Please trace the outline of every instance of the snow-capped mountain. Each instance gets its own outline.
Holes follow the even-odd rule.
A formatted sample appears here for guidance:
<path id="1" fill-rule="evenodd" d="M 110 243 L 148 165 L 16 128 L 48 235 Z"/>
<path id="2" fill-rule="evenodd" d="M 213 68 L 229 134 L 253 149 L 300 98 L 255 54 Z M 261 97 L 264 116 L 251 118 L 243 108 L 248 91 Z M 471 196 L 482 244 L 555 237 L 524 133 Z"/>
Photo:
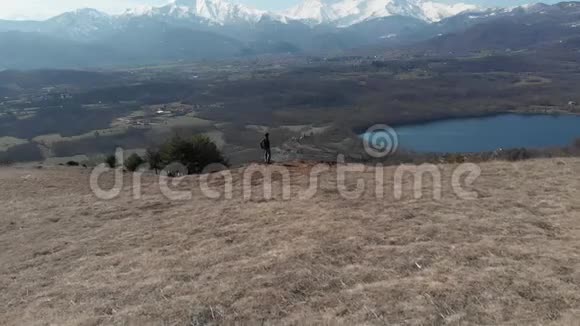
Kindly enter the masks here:
<path id="1" fill-rule="evenodd" d="M 170 18 L 182 20 L 201 19 L 211 23 L 223 25 L 242 23 L 256 23 L 266 16 L 284 23 L 290 20 L 304 21 L 311 25 L 322 24 L 332 24 L 341 27 L 345 27 L 371 19 L 397 15 L 416 18 L 429 22 L 435 22 L 468 10 L 475 10 L 476 6 L 460 3 L 451 5 L 427 0 L 307 0 L 293 8 L 280 12 L 271 12 L 254 9 L 224 0 L 175 0 L 165 6 L 157 7 L 142 8 L 127 11 L 124 15 L 131 17 L 147 16 L 151 17 Z"/>
<path id="2" fill-rule="evenodd" d="M 220 25 L 251 22 L 254 23 L 260 20 L 266 13 L 265 11 L 249 8 L 239 4 L 233 3 L 223 0 L 175 0 L 164 6 L 158 7 L 140 8 L 136 10 L 129 10 L 123 15 L 128 16 L 142 16 L 172 18 L 182 20 L 197 19 L 201 19 L 211 23 L 222 24 Z"/>
<path id="3" fill-rule="evenodd" d="M 75 39 L 84 38 L 84 39 L 97 37 L 99 34 L 107 32 L 115 26 L 115 18 L 107 14 L 94 9 L 86 8 L 61 14 L 46 21 L 44 27 L 44 32 L 48 32 Z"/>
<path id="4" fill-rule="evenodd" d="M 437 22 L 442 20 L 446 18 L 454 16 L 460 13 L 466 12 L 477 11 L 481 9 L 476 6 L 469 4 L 462 3 L 450 4 L 452 5 L 429 1 L 421 3 L 421 9 L 426 21 L 433 22 Z"/>
<path id="5" fill-rule="evenodd" d="M 329 23 L 344 27 L 375 18 L 387 17 L 396 15 L 415 18 L 423 20 L 427 22 L 436 22 L 459 13 L 470 10 L 477 10 L 476 6 L 460 3 L 452 5 L 430 1 L 420 0 L 305 0 L 303 3 L 282 13 L 283 15 L 293 19 L 306 21 L 312 24 L 316 24 Z"/>
<path id="6" fill-rule="evenodd" d="M 83 8 L 85 9 L 80 9 L 69 12 L 67 12 L 49 19 L 49 21 L 61 23 L 68 23 L 91 22 L 97 22 L 108 21 L 112 18 L 107 14 L 98 10 L 89 8 Z"/>
<path id="7" fill-rule="evenodd" d="M 451 5 L 431 0 L 307 0 L 295 7 L 281 12 L 270 12 L 247 7 L 229 0 L 174 0 L 165 5 L 156 7 L 142 7 L 128 10 L 120 15 L 111 15 L 92 9 L 81 9 L 59 15 L 43 22 L 32 22 L 43 26 L 39 27 L 39 31 L 44 27 L 51 31 L 69 37 L 87 37 L 94 33 L 99 34 L 106 30 L 114 30 L 120 28 L 131 19 L 147 18 L 171 24 L 175 23 L 183 26 L 188 23 L 201 23 L 207 26 L 220 25 L 255 24 L 266 18 L 271 21 L 286 23 L 293 21 L 303 22 L 311 26 L 321 24 L 325 24 L 340 27 L 346 27 L 368 20 L 398 15 L 422 20 L 429 23 L 438 21 L 468 10 L 475 10 L 476 6 L 459 3 Z M 7 23 L 0 20 L 0 31 L 2 25 Z"/>

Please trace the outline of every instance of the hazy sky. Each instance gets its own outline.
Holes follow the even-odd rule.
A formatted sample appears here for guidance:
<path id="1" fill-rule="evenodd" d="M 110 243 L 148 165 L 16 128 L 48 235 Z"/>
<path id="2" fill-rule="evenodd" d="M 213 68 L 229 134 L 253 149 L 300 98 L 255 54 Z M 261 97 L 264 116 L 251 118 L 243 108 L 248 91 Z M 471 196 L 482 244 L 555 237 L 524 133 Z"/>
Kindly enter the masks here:
<path id="1" fill-rule="evenodd" d="M 111 13 L 118 13 L 122 12 L 127 8 L 151 5 L 160 5 L 170 2 L 167 0 L 0 0 L 0 18 L 9 19 L 44 19 L 73 9 L 90 7 Z M 293 6 L 303 0 L 230 0 L 260 9 L 275 10 L 284 9 Z M 463 0 L 462 2 L 472 3 L 483 6 L 511 6 L 534 2 L 539 2 L 539 0 Z M 559 1 L 555 0 L 548 0 L 542 2 L 549 3 L 555 3 Z M 443 2 L 451 3 L 460 1 L 446 0 L 439 0 Z"/>

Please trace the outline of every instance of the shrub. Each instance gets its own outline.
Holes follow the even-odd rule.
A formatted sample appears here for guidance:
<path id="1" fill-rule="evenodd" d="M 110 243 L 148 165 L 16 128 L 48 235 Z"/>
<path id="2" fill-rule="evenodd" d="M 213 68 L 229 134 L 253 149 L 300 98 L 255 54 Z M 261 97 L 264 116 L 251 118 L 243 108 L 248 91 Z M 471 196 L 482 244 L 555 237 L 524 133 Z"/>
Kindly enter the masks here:
<path id="1" fill-rule="evenodd" d="M 117 159 L 115 155 L 113 153 L 105 158 L 105 164 L 111 168 L 115 168 L 117 165 Z"/>
<path id="2" fill-rule="evenodd" d="M 163 145 L 160 152 L 161 159 L 164 165 L 172 163 L 180 163 L 187 168 L 187 173 L 192 174 L 201 173 L 205 167 L 211 164 L 216 163 L 227 165 L 226 161 L 217 147 L 207 136 L 198 135 L 188 140 L 178 136 L 175 136 Z"/>
<path id="3" fill-rule="evenodd" d="M 131 172 L 135 172 L 144 162 L 145 164 L 145 160 L 135 153 L 131 155 L 125 160 L 124 165 L 127 170 Z"/>

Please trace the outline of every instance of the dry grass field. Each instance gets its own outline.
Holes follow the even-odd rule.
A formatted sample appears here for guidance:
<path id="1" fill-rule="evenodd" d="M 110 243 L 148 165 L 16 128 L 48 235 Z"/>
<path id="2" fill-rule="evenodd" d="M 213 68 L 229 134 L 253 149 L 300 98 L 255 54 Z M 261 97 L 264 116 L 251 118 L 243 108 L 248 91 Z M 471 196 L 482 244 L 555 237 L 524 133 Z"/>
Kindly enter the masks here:
<path id="1" fill-rule="evenodd" d="M 450 176 L 455 165 L 443 165 L 442 199 L 435 201 L 428 190 L 421 199 L 412 199 L 411 178 L 406 178 L 403 199 L 395 200 L 392 193 L 394 166 L 384 169 L 386 191 L 382 200 L 375 199 L 373 170 L 355 175 L 367 181 L 367 192 L 358 200 L 342 199 L 336 187 L 336 173 L 324 173 L 316 196 L 302 201 L 295 194 L 308 185 L 309 164 L 290 163 L 293 197 L 288 201 L 282 199 L 275 178 L 274 199 L 264 201 L 256 192 L 250 201 L 241 197 L 241 170 L 233 171 L 234 196 L 232 200 L 204 198 L 198 187 L 199 177 L 186 177 L 177 188 L 194 190 L 192 200 L 169 201 L 160 192 L 152 175 L 143 177 L 142 199 L 134 199 L 129 175 L 124 175 L 125 185 L 119 198 L 107 201 L 98 200 L 89 189 L 89 171 L 75 168 L 0 169 L 0 325 L 15 325 L 301 325 L 580 325 L 580 159 L 547 159 L 514 163 L 496 162 L 481 164 L 482 174 L 470 189 L 478 192 L 478 200 L 461 200 L 451 189 Z M 354 174 L 348 178 L 348 189 L 355 187 Z M 253 180 L 254 189 L 262 186 L 259 177 Z M 216 178 L 211 181 L 216 188 L 222 181 Z M 101 181 L 110 183 L 110 174 Z"/>

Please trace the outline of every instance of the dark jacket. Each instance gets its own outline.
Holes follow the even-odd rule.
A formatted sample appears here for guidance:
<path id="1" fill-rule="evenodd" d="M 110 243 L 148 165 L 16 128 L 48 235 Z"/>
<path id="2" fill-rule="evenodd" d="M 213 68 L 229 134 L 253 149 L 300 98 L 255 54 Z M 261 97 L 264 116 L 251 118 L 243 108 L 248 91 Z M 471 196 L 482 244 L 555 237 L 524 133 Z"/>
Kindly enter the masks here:
<path id="1" fill-rule="evenodd" d="M 269 138 L 265 138 L 261 141 L 260 146 L 263 150 L 270 150 L 270 142 Z"/>

